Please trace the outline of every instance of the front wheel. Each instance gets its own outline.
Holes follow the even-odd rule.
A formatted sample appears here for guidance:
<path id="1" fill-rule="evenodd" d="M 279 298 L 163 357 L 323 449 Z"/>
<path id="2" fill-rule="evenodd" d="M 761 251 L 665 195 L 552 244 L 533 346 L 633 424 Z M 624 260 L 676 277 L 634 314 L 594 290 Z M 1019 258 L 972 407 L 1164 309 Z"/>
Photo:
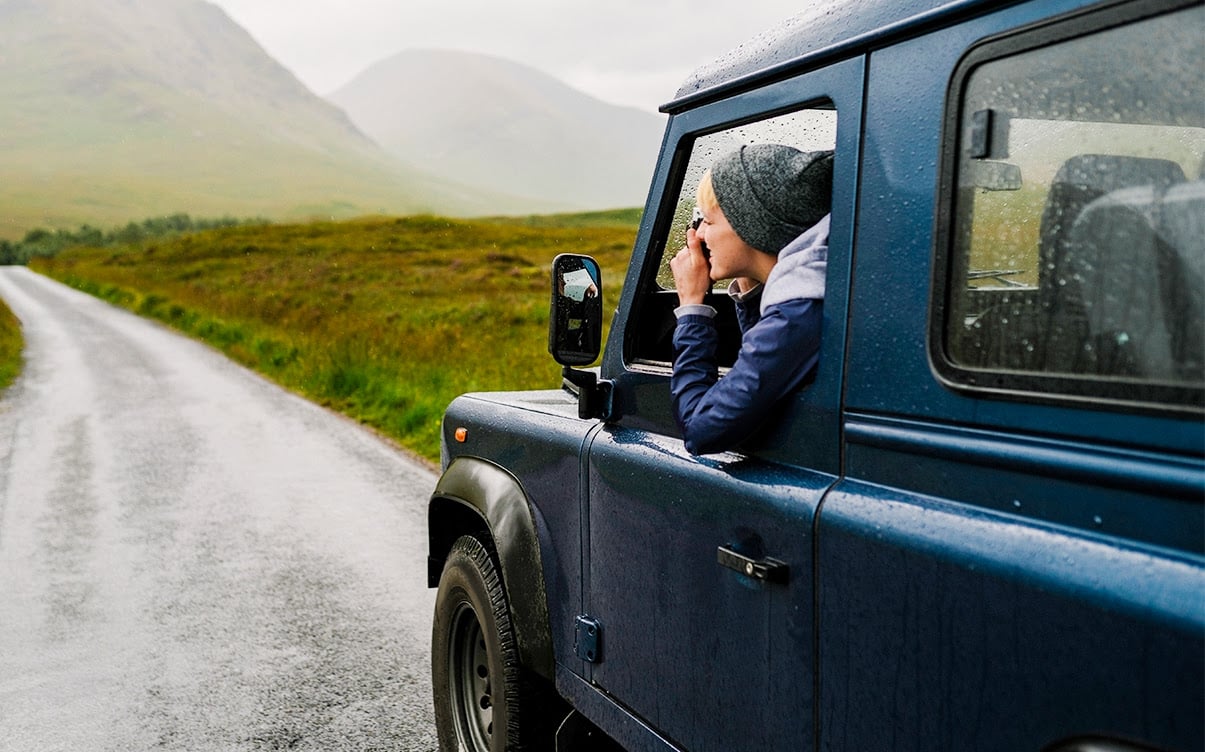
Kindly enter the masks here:
<path id="1" fill-rule="evenodd" d="M 432 647 L 432 669 L 435 715 L 441 752 L 498 752 L 541 748 L 545 744 L 531 744 L 527 738 L 546 724 L 538 722 L 543 710 L 525 684 L 512 628 L 503 584 L 489 550 L 476 537 L 462 536 L 453 544 L 441 575 L 435 608 Z"/>

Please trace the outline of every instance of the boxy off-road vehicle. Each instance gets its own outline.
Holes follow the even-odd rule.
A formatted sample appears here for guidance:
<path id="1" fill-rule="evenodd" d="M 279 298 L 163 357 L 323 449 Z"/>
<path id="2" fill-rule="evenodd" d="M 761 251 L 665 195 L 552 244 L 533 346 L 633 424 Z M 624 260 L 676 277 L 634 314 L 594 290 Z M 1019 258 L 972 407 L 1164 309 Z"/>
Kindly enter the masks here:
<path id="1" fill-rule="evenodd" d="M 554 261 L 550 350 L 565 371 L 563 390 L 462 395 L 443 419 L 443 473 L 429 503 L 430 585 L 438 588 L 432 655 L 436 711 L 443 750 L 583 749 L 592 744 L 661 751 L 1201 750 L 1205 745 L 1205 179 L 1205 6 L 1181 0 L 841 0 L 818 6 L 694 74 L 668 105 L 665 139 L 600 366 L 586 371 L 601 349 L 603 272 L 591 258 L 565 255 Z M 761 141 L 835 151 L 831 227 L 820 361 L 814 379 L 780 405 L 773 420 L 736 451 L 694 457 L 686 451 L 669 405 L 675 294 L 666 264 L 682 242 L 702 170 L 733 147 Z M 733 363 L 740 343 L 731 305 L 716 294 L 721 362 Z"/>

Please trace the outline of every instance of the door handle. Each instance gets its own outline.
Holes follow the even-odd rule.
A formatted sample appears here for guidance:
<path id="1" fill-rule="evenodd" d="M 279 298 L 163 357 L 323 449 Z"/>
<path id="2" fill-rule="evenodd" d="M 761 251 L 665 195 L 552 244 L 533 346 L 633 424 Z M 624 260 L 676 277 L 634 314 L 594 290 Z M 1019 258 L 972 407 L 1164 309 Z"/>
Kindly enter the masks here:
<path id="1" fill-rule="evenodd" d="M 754 559 L 732 550 L 724 546 L 720 546 L 717 551 L 717 560 L 720 565 L 738 572 L 754 579 L 773 583 L 786 584 L 789 579 L 789 566 L 784 562 L 771 558 Z"/>

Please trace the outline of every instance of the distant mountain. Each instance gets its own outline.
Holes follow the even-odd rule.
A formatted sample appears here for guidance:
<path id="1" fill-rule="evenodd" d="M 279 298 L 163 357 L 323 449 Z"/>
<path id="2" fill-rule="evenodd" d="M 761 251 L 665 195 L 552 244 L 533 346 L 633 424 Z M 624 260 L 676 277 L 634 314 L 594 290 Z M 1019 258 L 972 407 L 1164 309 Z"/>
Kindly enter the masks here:
<path id="1" fill-rule="evenodd" d="M 203 0 L 0 0 L 0 237 L 12 237 L 35 225 L 70 226 L 83 222 L 110 224 L 178 211 L 206 217 L 222 214 L 300 217 L 424 211 L 468 214 L 525 209 L 532 203 L 489 194 L 401 165 L 365 136 L 338 109 L 310 92 L 219 8 Z"/>
<path id="2" fill-rule="evenodd" d="M 601 102 L 537 70 L 506 60 L 466 52 L 417 50 L 404 52 L 376 64 L 326 98 L 346 110 L 354 124 L 386 149 L 415 167 L 484 189 L 545 201 L 562 201 L 586 209 L 642 206 L 664 128 L 664 120 L 654 114 Z"/>

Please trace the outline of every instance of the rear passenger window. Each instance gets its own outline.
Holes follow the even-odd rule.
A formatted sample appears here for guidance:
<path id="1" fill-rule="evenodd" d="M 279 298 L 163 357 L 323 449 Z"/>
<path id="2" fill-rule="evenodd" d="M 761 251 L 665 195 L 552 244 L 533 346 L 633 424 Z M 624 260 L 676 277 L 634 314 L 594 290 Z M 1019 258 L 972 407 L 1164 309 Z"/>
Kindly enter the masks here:
<path id="1" fill-rule="evenodd" d="M 1200 408 L 1205 375 L 1205 99 L 1204 8 L 1199 5 L 1147 19 L 1100 18 L 1109 27 L 1068 39 L 1049 28 L 980 48 L 964 62 L 954 83 L 955 171 L 949 178 L 954 207 L 948 238 L 951 251 L 933 344 L 941 346 L 934 359 L 952 382 L 975 389 L 1053 393 L 1070 397 Z"/>

